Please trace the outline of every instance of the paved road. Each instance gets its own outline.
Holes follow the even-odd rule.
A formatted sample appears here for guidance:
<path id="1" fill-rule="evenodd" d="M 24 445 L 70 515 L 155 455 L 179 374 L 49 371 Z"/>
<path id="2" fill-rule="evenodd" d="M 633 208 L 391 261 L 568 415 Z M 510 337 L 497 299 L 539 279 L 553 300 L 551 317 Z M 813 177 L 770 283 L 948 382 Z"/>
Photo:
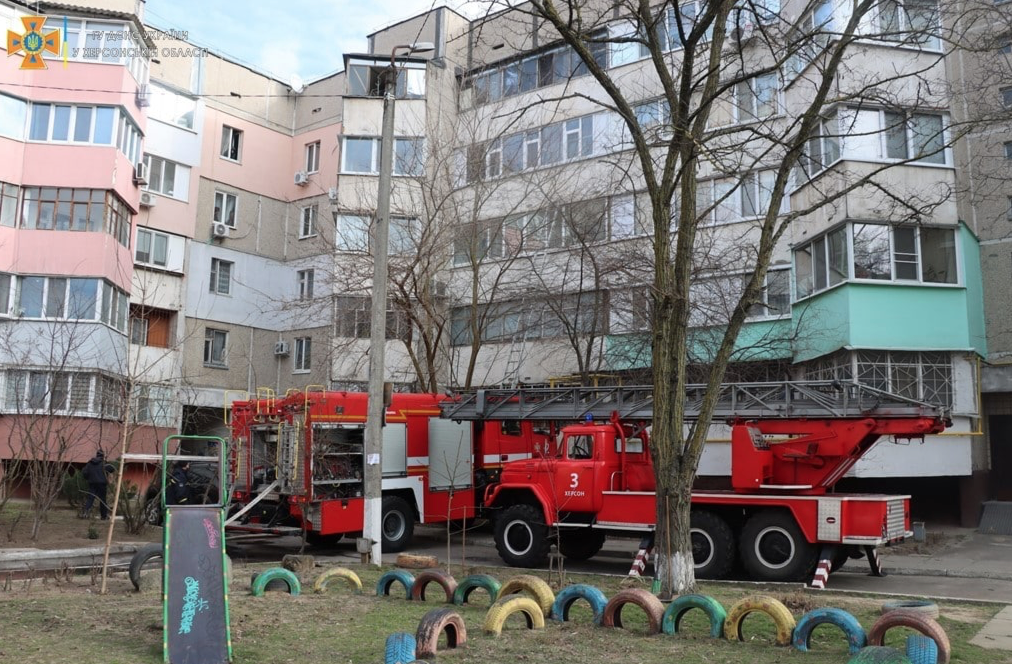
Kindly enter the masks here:
<path id="1" fill-rule="evenodd" d="M 917 576 L 894 574 L 883 577 L 870 577 L 864 560 L 851 560 L 844 569 L 830 577 L 829 589 L 837 591 L 921 596 L 998 602 L 1012 604 L 1012 581 L 981 578 L 966 578 L 935 576 Z M 567 571 L 626 576 L 638 547 L 638 540 L 609 539 L 601 553 L 586 562 L 567 561 Z M 449 555 L 454 564 L 466 560 L 467 565 L 503 566 L 488 532 L 477 531 L 468 534 L 462 547 L 460 534 L 454 536 Z M 287 553 L 298 552 L 299 539 L 290 537 L 271 540 L 260 540 L 242 545 L 243 555 L 253 560 L 278 560 Z M 418 527 L 410 553 L 435 556 L 442 562 L 448 557 L 445 532 L 437 527 Z M 346 541 L 326 549 L 313 548 L 306 551 L 320 559 L 331 559 L 345 563 L 360 560 L 353 541 Z M 385 562 L 393 563 L 397 554 L 384 554 Z M 887 572 L 890 563 L 889 558 L 885 558 Z"/>

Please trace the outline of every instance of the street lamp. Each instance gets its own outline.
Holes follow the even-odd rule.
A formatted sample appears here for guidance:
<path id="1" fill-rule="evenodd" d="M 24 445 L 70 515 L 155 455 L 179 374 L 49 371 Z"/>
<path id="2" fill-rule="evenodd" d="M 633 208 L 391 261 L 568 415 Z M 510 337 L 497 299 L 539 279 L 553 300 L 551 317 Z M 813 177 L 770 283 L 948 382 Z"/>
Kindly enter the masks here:
<path id="1" fill-rule="evenodd" d="M 376 565 L 381 565 L 383 521 L 382 506 L 382 430 L 385 412 L 384 394 L 386 325 L 386 307 L 388 272 L 388 245 L 394 140 L 394 107 L 397 73 L 395 58 L 398 51 L 406 51 L 406 55 L 433 51 L 435 47 L 433 43 L 420 42 L 411 44 L 394 46 L 391 52 L 389 69 L 385 70 L 378 196 L 375 221 L 373 253 L 374 266 L 372 288 L 368 387 L 368 406 L 364 445 L 366 458 L 364 477 L 365 498 L 363 536 L 370 544 L 371 561 Z"/>

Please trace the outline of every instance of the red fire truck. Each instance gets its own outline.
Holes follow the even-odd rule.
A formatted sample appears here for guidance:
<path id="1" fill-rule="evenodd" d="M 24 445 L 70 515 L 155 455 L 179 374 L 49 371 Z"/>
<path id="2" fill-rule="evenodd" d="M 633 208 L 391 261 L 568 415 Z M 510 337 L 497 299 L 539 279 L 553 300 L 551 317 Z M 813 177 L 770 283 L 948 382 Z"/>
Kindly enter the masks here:
<path id="1" fill-rule="evenodd" d="M 344 535 L 361 531 L 363 522 L 364 435 L 367 412 L 367 394 L 332 391 L 291 392 L 284 398 L 260 398 L 232 403 L 230 471 L 233 483 L 231 516 L 225 526 L 231 531 L 282 534 L 302 534 L 313 544 L 338 540 Z M 415 523 L 436 523 L 475 517 L 485 486 L 497 480 L 502 464 L 530 456 L 535 446 L 544 446 L 550 436 L 539 422 L 456 422 L 440 418 L 439 401 L 448 398 L 440 395 L 394 393 L 386 410 L 382 446 L 382 550 L 395 553 L 409 546 Z"/>
<path id="2" fill-rule="evenodd" d="M 841 565 L 850 556 L 867 555 L 875 573 L 881 573 L 873 547 L 910 537 L 909 495 L 836 494 L 833 486 L 883 435 L 906 440 L 940 432 L 950 423 L 941 408 L 856 384 L 833 382 L 723 384 L 713 421 L 725 420 L 731 429 L 731 489 L 692 493 L 691 536 L 696 573 L 699 578 L 722 578 L 739 561 L 753 580 L 780 581 L 810 578 L 821 558 L 826 568 Z M 649 451 L 649 426 L 653 415 L 651 389 L 644 387 L 479 390 L 439 404 L 445 418 L 458 421 L 506 420 L 580 422 L 561 429 L 561 435 L 534 457 L 504 465 L 498 482 L 486 487 L 485 507 L 496 512 L 494 536 L 499 556 L 511 566 L 532 567 L 544 563 L 552 540 L 557 538 L 560 551 L 569 558 L 586 559 L 597 554 L 609 534 L 652 534 L 657 514 L 654 473 Z M 699 404 L 706 386 L 688 386 L 690 404 Z"/>

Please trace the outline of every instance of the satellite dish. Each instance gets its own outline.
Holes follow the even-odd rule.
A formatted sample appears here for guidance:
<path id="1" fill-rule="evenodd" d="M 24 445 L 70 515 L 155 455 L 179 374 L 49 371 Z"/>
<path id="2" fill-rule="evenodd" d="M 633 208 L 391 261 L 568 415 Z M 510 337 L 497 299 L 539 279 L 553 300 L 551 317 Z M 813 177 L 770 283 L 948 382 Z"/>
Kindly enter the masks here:
<path id="1" fill-rule="evenodd" d="M 304 90 L 305 86 L 304 82 L 300 76 L 296 74 L 292 74 L 290 78 L 290 86 L 292 90 L 295 94 L 300 94 Z"/>

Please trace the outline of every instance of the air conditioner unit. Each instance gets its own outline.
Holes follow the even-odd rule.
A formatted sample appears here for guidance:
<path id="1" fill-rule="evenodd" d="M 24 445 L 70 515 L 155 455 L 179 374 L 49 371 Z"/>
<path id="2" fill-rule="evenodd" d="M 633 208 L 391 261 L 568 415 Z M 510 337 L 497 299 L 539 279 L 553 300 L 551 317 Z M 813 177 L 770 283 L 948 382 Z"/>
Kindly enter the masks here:
<path id="1" fill-rule="evenodd" d="M 133 183 L 136 185 L 148 185 L 148 168 L 146 163 L 141 162 L 136 164 L 133 176 Z"/>
<path id="2" fill-rule="evenodd" d="M 149 107 L 151 103 L 151 96 L 150 85 L 145 83 L 138 86 L 138 89 L 136 95 L 136 105 L 140 108 Z"/>
<path id="3" fill-rule="evenodd" d="M 229 236 L 231 230 L 229 226 L 222 222 L 212 222 L 212 237 L 217 238 L 225 238 Z"/>
<path id="4" fill-rule="evenodd" d="M 149 192 L 146 191 L 141 193 L 139 202 L 141 207 L 154 207 L 157 203 L 157 197 Z"/>
<path id="5" fill-rule="evenodd" d="M 309 180 L 308 174 L 304 171 L 300 171 L 295 173 L 294 178 L 294 183 L 297 185 L 304 186 L 308 184 Z"/>
<path id="6" fill-rule="evenodd" d="M 277 341 L 274 346 L 274 356 L 289 356 L 289 346 L 288 342 L 284 341 Z"/>
<path id="7" fill-rule="evenodd" d="M 330 202 L 334 202 L 338 200 L 338 187 L 330 187 L 328 190 L 328 195 Z"/>

